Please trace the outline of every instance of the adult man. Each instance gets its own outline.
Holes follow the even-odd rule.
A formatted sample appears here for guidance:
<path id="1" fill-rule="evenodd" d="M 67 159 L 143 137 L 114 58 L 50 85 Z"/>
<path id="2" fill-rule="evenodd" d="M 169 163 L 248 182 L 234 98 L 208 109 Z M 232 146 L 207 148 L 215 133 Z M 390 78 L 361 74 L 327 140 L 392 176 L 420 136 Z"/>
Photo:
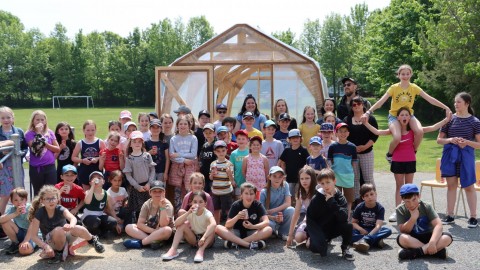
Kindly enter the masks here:
<path id="1" fill-rule="evenodd" d="M 346 116 L 348 116 L 350 109 L 350 102 L 354 97 L 359 96 L 357 89 L 358 85 L 358 84 L 354 79 L 349 77 L 344 77 L 341 81 L 344 88 L 344 96 L 343 96 L 338 104 L 337 109 L 337 117 L 341 120 L 343 121 Z M 370 102 L 368 100 L 364 99 L 364 107 L 368 110 L 371 106 Z"/>

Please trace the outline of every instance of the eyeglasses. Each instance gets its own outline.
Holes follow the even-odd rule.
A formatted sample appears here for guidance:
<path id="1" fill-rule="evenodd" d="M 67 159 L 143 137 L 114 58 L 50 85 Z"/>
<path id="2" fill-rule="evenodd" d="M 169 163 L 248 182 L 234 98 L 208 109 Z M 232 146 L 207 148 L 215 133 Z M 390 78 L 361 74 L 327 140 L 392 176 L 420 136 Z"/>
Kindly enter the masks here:
<path id="1" fill-rule="evenodd" d="M 48 198 L 44 198 L 44 201 L 49 202 L 54 202 L 58 200 L 58 198 L 56 197 L 52 197 Z"/>
<path id="2" fill-rule="evenodd" d="M 227 111 L 222 111 L 224 110 L 220 111 L 221 110 L 217 111 L 219 114 L 226 114 Z"/>
<path id="3" fill-rule="evenodd" d="M 364 104 L 362 103 L 352 103 L 352 107 L 356 107 Z"/>
<path id="4" fill-rule="evenodd" d="M 347 87 L 348 87 L 352 85 L 352 83 L 346 83 L 342 86 Z"/>

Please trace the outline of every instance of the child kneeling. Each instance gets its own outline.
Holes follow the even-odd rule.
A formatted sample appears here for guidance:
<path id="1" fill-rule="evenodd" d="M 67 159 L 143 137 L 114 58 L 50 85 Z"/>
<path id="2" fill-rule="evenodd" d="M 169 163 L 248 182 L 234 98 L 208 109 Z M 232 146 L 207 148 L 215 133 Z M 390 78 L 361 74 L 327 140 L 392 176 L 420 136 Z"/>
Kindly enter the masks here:
<path id="1" fill-rule="evenodd" d="M 233 203 L 231 208 L 228 214 L 228 218 L 224 226 L 218 224 L 215 231 L 221 238 L 225 240 L 224 245 L 225 248 L 231 248 L 235 246 L 240 246 L 252 249 L 264 249 L 266 246 L 264 240 L 270 237 L 272 233 L 272 229 L 269 225 L 269 221 L 266 210 L 260 202 L 255 199 L 257 191 L 256 187 L 252 184 L 247 182 L 242 184 L 240 188 L 241 192 L 241 199 Z"/>

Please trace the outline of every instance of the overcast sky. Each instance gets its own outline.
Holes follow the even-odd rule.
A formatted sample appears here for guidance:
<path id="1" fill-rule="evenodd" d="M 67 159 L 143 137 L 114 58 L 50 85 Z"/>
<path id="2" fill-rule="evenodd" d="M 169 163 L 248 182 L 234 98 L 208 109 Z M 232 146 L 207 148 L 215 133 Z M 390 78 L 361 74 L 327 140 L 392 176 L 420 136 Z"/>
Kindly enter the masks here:
<path id="1" fill-rule="evenodd" d="M 276 31 L 284 31 L 290 28 L 298 37 L 302 31 L 304 22 L 308 19 L 313 20 L 318 19 L 322 22 L 325 16 L 333 12 L 345 15 L 350 14 L 350 8 L 359 3 L 366 3 L 370 11 L 388 6 L 390 0 L 338 0 L 328 1 L 314 0 L 296 1 L 286 0 L 268 1 L 248 0 L 236 1 L 204 0 L 200 1 L 174 0 L 167 1 L 151 0 L 84 0 L 80 1 L 62 0 L 1 0 L 0 5 L 1 10 L 7 11 L 20 18 L 26 29 L 37 28 L 46 35 L 50 35 L 56 23 L 60 23 L 66 27 L 68 36 L 72 37 L 82 28 L 85 35 L 95 30 L 101 32 L 106 30 L 114 32 L 125 37 L 137 26 L 142 30 L 165 18 L 169 18 L 173 21 L 177 18 L 182 18 L 183 22 L 187 23 L 189 18 L 204 15 L 214 28 L 216 34 L 221 33 L 235 24 L 245 23 L 258 28 L 269 34 Z"/>

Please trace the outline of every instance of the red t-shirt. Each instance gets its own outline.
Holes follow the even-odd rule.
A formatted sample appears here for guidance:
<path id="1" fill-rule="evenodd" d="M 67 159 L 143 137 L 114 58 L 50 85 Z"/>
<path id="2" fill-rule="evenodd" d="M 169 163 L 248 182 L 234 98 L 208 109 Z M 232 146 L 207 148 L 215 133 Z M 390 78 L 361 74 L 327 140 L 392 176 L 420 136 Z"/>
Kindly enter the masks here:
<path id="1" fill-rule="evenodd" d="M 67 194 L 63 192 L 61 194 L 61 205 L 69 210 L 70 210 L 76 207 L 79 202 L 85 199 L 85 193 L 82 187 L 79 186 L 75 184 L 72 184 L 72 187 L 69 193 L 70 194 Z M 54 187 L 60 190 L 64 185 L 64 182 L 61 182 L 57 184 Z"/>
<path id="2" fill-rule="evenodd" d="M 99 152 L 101 156 L 104 153 L 106 153 L 106 157 L 104 165 L 104 170 L 110 172 L 116 170 L 120 170 L 120 160 L 119 162 L 120 155 L 120 151 L 122 151 L 118 148 L 111 150 L 107 149 L 109 148 L 105 148 Z"/>

